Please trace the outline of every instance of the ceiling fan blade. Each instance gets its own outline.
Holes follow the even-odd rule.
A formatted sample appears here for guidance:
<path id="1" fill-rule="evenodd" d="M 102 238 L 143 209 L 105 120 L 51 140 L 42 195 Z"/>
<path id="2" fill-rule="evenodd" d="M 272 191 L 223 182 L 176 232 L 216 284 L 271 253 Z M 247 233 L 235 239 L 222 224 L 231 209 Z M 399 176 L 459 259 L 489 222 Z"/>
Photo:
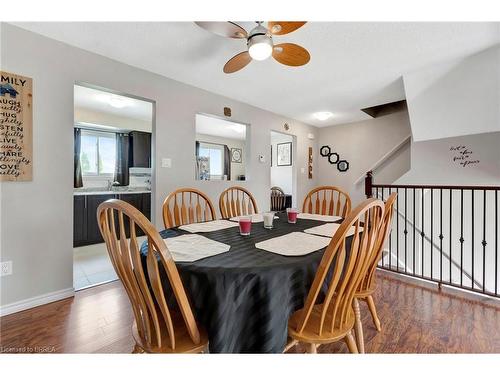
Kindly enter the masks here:
<path id="1" fill-rule="evenodd" d="M 300 66 L 304 65 L 308 63 L 310 59 L 310 55 L 308 51 L 304 48 L 296 44 L 290 43 L 283 43 L 274 46 L 272 54 L 273 58 L 282 64 L 290 66 Z"/>
<path id="2" fill-rule="evenodd" d="M 228 21 L 226 22 L 194 22 L 199 26 L 204 29 L 213 33 L 220 36 L 238 39 L 246 39 L 248 35 L 245 29 L 233 22 Z"/>
<path id="3" fill-rule="evenodd" d="M 268 28 L 273 35 L 284 35 L 292 32 L 303 26 L 306 22 L 301 21 L 299 22 L 274 21 L 273 21 L 269 21 L 268 24 Z"/>
<path id="4" fill-rule="evenodd" d="M 224 73 L 228 73 L 227 74 L 236 72 L 243 68 L 247 65 L 253 60 L 247 50 L 236 55 L 229 60 L 225 65 L 223 69 Z"/>

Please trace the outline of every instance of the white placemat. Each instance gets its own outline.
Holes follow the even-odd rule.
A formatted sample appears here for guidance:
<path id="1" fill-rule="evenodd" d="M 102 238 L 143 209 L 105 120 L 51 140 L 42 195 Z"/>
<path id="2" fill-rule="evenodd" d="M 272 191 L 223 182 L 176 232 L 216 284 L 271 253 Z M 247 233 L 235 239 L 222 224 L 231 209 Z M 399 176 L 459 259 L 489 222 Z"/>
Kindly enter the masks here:
<path id="1" fill-rule="evenodd" d="M 208 257 L 220 254 L 229 251 L 230 246 L 220 242 L 212 240 L 200 235 L 194 234 L 190 234 L 186 235 L 182 235 L 165 239 L 164 241 L 175 262 L 193 262 Z"/>
<path id="2" fill-rule="evenodd" d="M 302 232 L 293 232 L 288 234 L 257 243 L 256 248 L 267 251 L 286 256 L 300 256 L 308 254 L 326 247 L 330 242 L 330 238 L 322 237 L 304 233 Z"/>
<path id="3" fill-rule="evenodd" d="M 338 216 L 323 215 L 317 214 L 303 213 L 299 213 L 296 218 L 303 219 L 314 220 L 328 222 L 334 222 L 342 219 L 342 217 Z"/>
<path id="4" fill-rule="evenodd" d="M 263 214 L 254 214 L 250 215 L 244 215 L 230 218 L 229 220 L 238 222 L 241 217 L 246 217 L 251 216 L 252 222 L 253 223 L 263 222 L 264 221 L 263 216 Z"/>
<path id="5" fill-rule="evenodd" d="M 319 226 L 313 227 L 305 230 L 303 231 L 310 234 L 321 235 L 319 236 L 333 237 L 340 226 L 342 224 L 336 223 L 328 223 Z M 354 234 L 355 232 L 355 228 L 353 225 L 348 231 L 346 236 L 350 236 Z M 361 226 L 359 230 L 360 233 L 363 229 Z"/>
<path id="6" fill-rule="evenodd" d="M 202 233 L 211 232 L 228 228 L 238 226 L 238 223 L 226 220 L 214 220 L 212 221 L 197 223 L 189 224 L 180 226 L 179 229 L 187 231 L 191 233 Z"/>

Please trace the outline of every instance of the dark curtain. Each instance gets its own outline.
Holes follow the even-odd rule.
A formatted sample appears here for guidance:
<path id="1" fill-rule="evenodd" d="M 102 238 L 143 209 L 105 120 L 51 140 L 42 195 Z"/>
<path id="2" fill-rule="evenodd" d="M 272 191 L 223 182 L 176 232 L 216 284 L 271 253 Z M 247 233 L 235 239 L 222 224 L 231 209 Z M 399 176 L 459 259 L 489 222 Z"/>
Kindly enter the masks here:
<path id="1" fill-rule="evenodd" d="M 231 180 L 231 155 L 230 150 L 227 145 L 224 145 L 224 170 L 223 174 L 226 175 L 228 180 Z"/>
<path id="2" fill-rule="evenodd" d="M 78 188 L 83 187 L 82 173 L 80 160 L 81 146 L 81 128 L 74 128 L 74 188 Z"/>
<path id="3" fill-rule="evenodd" d="M 114 177 L 114 181 L 118 181 L 120 185 L 125 186 L 129 186 L 129 146 L 130 148 L 129 139 L 129 135 L 125 133 L 116 133 L 116 160 Z"/>
<path id="4" fill-rule="evenodd" d="M 200 143 L 199 141 L 195 141 L 195 146 L 196 166 L 196 179 L 201 179 L 201 177 L 199 171 L 199 157 Z"/>

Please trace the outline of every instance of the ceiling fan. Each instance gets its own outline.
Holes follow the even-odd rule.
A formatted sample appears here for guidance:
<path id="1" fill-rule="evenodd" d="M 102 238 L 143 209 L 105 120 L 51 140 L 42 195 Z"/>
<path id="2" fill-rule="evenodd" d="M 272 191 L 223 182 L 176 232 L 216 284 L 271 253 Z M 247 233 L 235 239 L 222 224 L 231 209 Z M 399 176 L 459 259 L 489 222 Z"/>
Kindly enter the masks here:
<path id="1" fill-rule="evenodd" d="M 248 50 L 240 53 L 231 58 L 224 66 L 223 71 L 228 74 L 238 71 L 246 66 L 253 60 L 264 60 L 271 56 L 277 61 L 284 65 L 293 66 L 301 66 L 307 64 L 310 59 L 310 54 L 306 49 L 296 44 L 290 43 L 273 44 L 273 35 L 284 35 L 293 32 L 302 26 L 307 22 L 298 22 L 270 21 L 267 28 L 262 25 L 263 21 L 257 21 L 257 26 L 248 33 L 244 28 L 233 22 L 229 21 L 227 22 L 194 22 L 199 26 L 217 35 L 237 39 L 246 39 Z"/>

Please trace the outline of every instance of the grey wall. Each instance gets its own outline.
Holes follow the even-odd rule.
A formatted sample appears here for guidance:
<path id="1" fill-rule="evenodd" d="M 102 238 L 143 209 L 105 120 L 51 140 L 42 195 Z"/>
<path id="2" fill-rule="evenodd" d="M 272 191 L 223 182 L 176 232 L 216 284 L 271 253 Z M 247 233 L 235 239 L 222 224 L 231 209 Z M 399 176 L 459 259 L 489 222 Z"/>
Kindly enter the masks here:
<path id="1" fill-rule="evenodd" d="M 341 159 L 346 159 L 349 163 L 349 170 L 345 172 L 339 172 L 335 165 L 330 164 L 326 158 L 319 155 L 319 151 L 315 153 L 316 173 L 319 185 L 332 185 L 339 186 L 350 194 L 354 204 L 359 203 L 364 197 L 364 184 L 353 185 L 355 181 L 369 170 L 379 160 L 407 137 L 410 133 L 409 114 L 405 111 L 361 122 L 333 126 L 320 129 L 318 139 L 318 149 L 324 145 L 328 145 L 334 151 L 339 153 Z M 391 183 L 406 172 L 410 166 L 410 153 L 408 147 L 395 154 L 380 170 L 373 172 L 378 183 Z"/>
<path id="2" fill-rule="evenodd" d="M 3 23 L 1 27 L 1 44 L 2 52 L 1 69 L 33 78 L 34 111 L 33 132 L 33 182 L 1 183 L 1 260 L 13 260 L 15 274 L 2 278 L 0 305 L 5 305 L 47 293 L 72 288 L 73 142 L 73 85 L 77 82 L 84 82 L 156 101 L 156 133 L 154 139 L 154 155 L 157 161 L 164 157 L 172 158 L 172 169 L 163 169 L 155 162 L 154 169 L 153 195 L 156 223 L 161 226 L 161 203 L 169 192 L 181 186 L 194 186 L 203 190 L 216 202 L 221 191 L 233 183 L 221 181 L 208 184 L 194 180 L 194 165 L 195 113 L 208 113 L 221 115 L 225 105 L 231 107 L 234 121 L 250 124 L 247 172 L 249 180 L 243 184 L 254 193 L 261 209 L 269 207 L 270 172 L 268 160 L 271 130 L 282 130 L 284 122 L 290 123 L 290 133 L 297 137 L 297 162 L 299 167 L 307 168 L 307 147 L 312 146 L 316 152 L 316 141 L 307 140 L 307 133 L 317 134 L 317 129 L 284 117 L 145 71 L 96 55 Z M 307 174 L 298 173 L 297 178 L 298 196 L 303 197 L 315 184 L 315 180 L 307 180 Z M 266 163 L 258 163 L 258 154 L 266 155 Z"/>
<path id="3" fill-rule="evenodd" d="M 464 59 L 456 60 L 435 65 L 413 72 L 404 75 L 405 92 L 409 110 L 414 141 L 420 141 L 488 132 L 500 131 L 500 46 L 493 47 Z"/>

